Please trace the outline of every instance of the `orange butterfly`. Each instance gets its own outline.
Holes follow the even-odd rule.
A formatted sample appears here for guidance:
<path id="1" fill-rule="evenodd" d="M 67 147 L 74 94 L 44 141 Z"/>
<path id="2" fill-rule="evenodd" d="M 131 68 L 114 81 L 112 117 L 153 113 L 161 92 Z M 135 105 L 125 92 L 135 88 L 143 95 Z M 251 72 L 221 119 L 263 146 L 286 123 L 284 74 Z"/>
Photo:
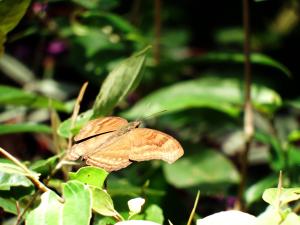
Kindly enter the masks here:
<path id="1" fill-rule="evenodd" d="M 156 130 L 145 128 L 139 128 L 140 122 L 134 122 L 128 123 L 128 121 L 119 117 L 103 117 L 105 118 L 95 119 L 90 121 L 80 130 L 79 134 L 74 137 L 75 143 L 69 151 L 67 157 L 70 160 L 75 160 L 81 157 L 86 160 L 86 164 L 100 167 L 109 172 L 119 170 L 126 167 L 132 163 L 132 161 L 144 161 L 156 159 L 164 160 L 169 163 L 172 163 L 182 156 L 184 153 L 183 149 L 177 140 L 170 136 L 162 132 Z"/>

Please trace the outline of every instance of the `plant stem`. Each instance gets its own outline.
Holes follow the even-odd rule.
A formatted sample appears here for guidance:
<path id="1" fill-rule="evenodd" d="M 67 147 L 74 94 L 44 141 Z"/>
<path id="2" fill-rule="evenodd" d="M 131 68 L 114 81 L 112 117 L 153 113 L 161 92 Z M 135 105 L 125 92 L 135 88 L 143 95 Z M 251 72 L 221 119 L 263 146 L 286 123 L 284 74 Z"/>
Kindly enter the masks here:
<path id="1" fill-rule="evenodd" d="M 251 66 L 250 57 L 251 53 L 250 48 L 250 18 L 249 0 L 243 0 L 243 16 L 244 38 L 244 74 L 245 84 L 244 82 L 245 91 L 244 96 L 245 94 L 244 117 L 244 130 L 245 138 L 246 142 L 244 151 L 240 153 L 241 177 L 241 181 L 239 186 L 238 195 L 238 208 L 243 210 L 245 207 L 243 201 L 243 196 L 245 189 L 247 176 L 248 162 L 248 154 L 250 150 L 254 132 L 253 117 L 253 110 L 251 100 L 251 83 L 252 79 L 251 74 Z"/>
<path id="2" fill-rule="evenodd" d="M 154 24 L 155 34 L 154 51 L 154 57 L 156 64 L 159 64 L 160 60 L 160 45 L 161 27 L 161 0 L 154 0 L 154 7 L 155 13 Z"/>
<path id="3" fill-rule="evenodd" d="M 194 217 L 195 212 L 197 207 L 200 195 L 200 191 L 198 191 L 197 194 L 194 204 L 194 205 L 188 220 L 187 225 L 191 225 L 192 221 Z"/>
<path id="4" fill-rule="evenodd" d="M 27 176 L 37 188 L 43 192 L 45 192 L 51 190 L 47 188 L 43 183 L 39 181 L 33 173 L 23 164 L 16 158 L 2 148 L 0 146 L 0 153 L 6 158 L 12 161 L 13 162 L 22 169 L 27 174 L 28 174 Z"/>

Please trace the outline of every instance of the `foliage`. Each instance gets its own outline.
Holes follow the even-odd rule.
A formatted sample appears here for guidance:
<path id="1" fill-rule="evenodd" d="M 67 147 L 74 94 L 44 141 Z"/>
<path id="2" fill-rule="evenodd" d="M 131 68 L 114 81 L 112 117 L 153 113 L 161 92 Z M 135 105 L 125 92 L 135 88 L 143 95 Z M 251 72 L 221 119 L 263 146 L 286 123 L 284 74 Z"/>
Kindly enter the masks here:
<path id="1" fill-rule="evenodd" d="M 201 191 L 200 204 L 196 207 L 195 222 L 200 225 L 211 219 L 220 219 L 222 223 L 237 221 L 239 216 L 244 216 L 261 224 L 300 224 L 299 209 L 299 167 L 300 163 L 299 94 L 297 83 L 298 62 L 288 52 L 293 48 L 298 36 L 299 21 L 297 11 L 299 4 L 291 0 L 275 5 L 270 5 L 269 1 L 257 1 L 252 4 L 261 9 L 271 9 L 274 14 L 263 24 L 264 16 L 251 8 L 258 16 L 253 22 L 251 65 L 253 77 L 251 84 L 253 112 L 255 131 L 247 161 L 241 161 L 240 156 L 247 143 L 244 133 L 243 116 L 245 106 L 243 73 L 244 55 L 242 51 L 243 37 L 243 27 L 230 27 L 221 19 L 210 31 L 207 20 L 190 21 L 194 28 L 185 25 L 195 13 L 193 7 L 201 6 L 196 16 L 206 7 L 217 8 L 209 3 L 177 3 L 165 1 L 161 15 L 163 30 L 157 22 L 152 25 L 152 11 L 157 9 L 148 2 L 109 0 L 85 1 L 81 0 L 37 1 L 18 0 L 13 2 L 2 0 L 0 6 L 0 68 L 1 75 L 0 96 L 0 151 L 7 159 L 0 159 L 0 223 L 7 224 L 135 224 L 178 224 L 186 224 L 197 190 Z M 64 156 L 69 149 L 67 143 L 91 119 L 110 115 L 120 116 L 132 121 L 142 119 L 146 126 L 167 132 L 181 143 L 185 151 L 184 156 L 171 165 L 156 161 L 135 163 L 121 171 L 109 173 L 100 168 L 66 162 Z M 77 111 L 76 96 L 81 85 L 86 79 L 90 83 L 80 105 L 80 113 L 74 121 L 71 115 L 73 110 Z M 201 216 L 231 208 L 235 205 L 243 204 L 251 214 L 229 213 L 214 214 L 200 220 Z M 230 12 L 237 3 L 221 3 L 218 8 L 226 8 L 226 16 L 240 15 L 240 11 Z M 279 171 L 283 171 L 283 187 L 271 188 L 277 185 Z M 245 174 L 239 169 L 248 164 L 246 184 L 243 179 Z M 241 197 L 238 189 L 245 186 Z M 212 17 L 208 10 L 202 14 Z M 22 159 L 22 164 L 12 156 Z"/>

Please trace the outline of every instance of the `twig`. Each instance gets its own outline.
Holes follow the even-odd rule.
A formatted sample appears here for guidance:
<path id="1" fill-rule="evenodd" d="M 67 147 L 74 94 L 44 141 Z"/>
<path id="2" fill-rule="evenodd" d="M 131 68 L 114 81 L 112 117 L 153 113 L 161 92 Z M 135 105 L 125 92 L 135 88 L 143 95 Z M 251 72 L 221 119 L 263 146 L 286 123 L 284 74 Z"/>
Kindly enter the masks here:
<path id="1" fill-rule="evenodd" d="M 250 46 L 250 29 L 249 0 L 243 0 L 243 16 L 244 38 L 244 66 L 245 92 L 244 121 L 244 130 L 245 138 L 246 142 L 244 151 L 240 153 L 241 177 L 241 181 L 239 186 L 238 195 L 237 208 L 244 209 L 243 196 L 246 184 L 248 164 L 248 155 L 251 145 L 254 132 L 253 117 L 253 110 L 251 100 L 251 82 L 252 78 L 251 77 Z"/>
<path id="2" fill-rule="evenodd" d="M 6 158 L 12 161 L 13 162 L 23 170 L 27 175 L 26 175 L 32 182 L 37 188 L 43 192 L 45 192 L 51 190 L 47 188 L 43 183 L 39 181 L 33 173 L 23 164 L 16 158 L 2 148 L 0 146 L 0 153 Z"/>
<path id="3" fill-rule="evenodd" d="M 160 45 L 161 27 L 161 0 L 154 0 L 154 5 L 155 15 L 154 21 L 155 37 L 155 41 L 153 51 L 154 49 L 154 57 L 156 64 L 159 64 L 160 60 Z"/>
<path id="4" fill-rule="evenodd" d="M 193 220 L 197 205 L 198 205 L 198 203 L 200 195 L 200 191 L 198 191 L 197 194 L 194 204 L 193 208 L 190 215 L 189 219 L 187 223 L 187 225 L 191 225 L 192 221 Z"/>
<path id="5" fill-rule="evenodd" d="M 73 112 L 71 117 L 71 121 L 70 130 L 72 130 L 75 124 L 77 116 L 78 116 L 80 108 L 80 104 L 82 100 L 88 84 L 88 82 L 85 82 L 82 86 L 79 93 L 74 106 Z M 62 167 L 65 163 L 66 156 L 64 156 L 58 163 L 52 172 L 50 176 L 53 176 L 56 172 L 58 170 Z M 68 143 L 67 156 L 69 151 L 72 145 L 72 135 L 71 132 L 68 138 Z"/>
<path id="6" fill-rule="evenodd" d="M 75 104 L 71 118 L 71 124 L 70 129 L 71 131 L 74 127 L 76 120 L 77 117 L 79 113 L 80 108 L 80 104 L 82 100 L 88 84 L 88 82 L 85 82 L 82 86 L 79 93 L 77 98 Z M 69 135 L 68 144 L 68 149 L 70 149 L 72 144 L 72 134 Z"/>

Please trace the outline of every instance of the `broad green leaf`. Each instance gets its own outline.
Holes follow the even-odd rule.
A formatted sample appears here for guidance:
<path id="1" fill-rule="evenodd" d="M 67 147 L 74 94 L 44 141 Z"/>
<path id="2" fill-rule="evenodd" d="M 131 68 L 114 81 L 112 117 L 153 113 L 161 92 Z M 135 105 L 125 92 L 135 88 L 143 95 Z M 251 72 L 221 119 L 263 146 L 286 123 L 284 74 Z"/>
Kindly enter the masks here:
<path id="1" fill-rule="evenodd" d="M 41 197 L 41 202 L 39 206 L 33 210 L 27 215 L 26 222 L 27 225 L 42 225 L 40 224 L 49 225 L 59 225 L 64 223 L 60 223 L 62 220 L 63 203 L 62 203 L 58 200 L 58 196 L 53 192 L 52 191 L 48 191 L 44 193 L 43 193 Z M 78 207 L 80 207 L 79 204 Z"/>
<path id="2" fill-rule="evenodd" d="M 151 221 L 155 222 L 159 224 L 163 224 L 164 218 L 162 209 L 159 206 L 155 205 L 150 205 L 145 211 L 145 220 L 150 221 Z"/>
<path id="3" fill-rule="evenodd" d="M 260 199 L 263 194 L 263 193 L 265 190 L 266 189 L 272 187 L 277 184 L 278 180 L 278 178 L 276 175 L 272 175 L 267 177 L 266 177 L 259 181 L 258 181 L 251 186 L 246 190 L 245 196 L 245 200 L 247 204 L 251 204 L 256 201 Z"/>
<path id="4" fill-rule="evenodd" d="M 29 6 L 30 0 L 16 0 L 12 1 L 8 0 L 4 0 L 0 1 L 0 22 L 1 20 L 0 27 L 0 57 L 3 52 L 4 47 L 3 46 L 4 42 L 6 41 L 6 37 L 7 33 L 13 29 L 19 22 L 25 13 L 28 6 Z"/>
<path id="5" fill-rule="evenodd" d="M 41 197 L 41 201 L 40 205 L 29 213 L 26 219 L 26 224 L 29 225 L 41 224 L 58 225 L 64 224 L 73 225 L 87 225 L 90 223 L 91 215 L 91 199 L 89 187 L 77 181 L 70 181 L 65 184 L 63 190 L 64 198 L 64 202 L 62 203 L 54 192 L 50 191 L 45 192 Z"/>
<path id="6" fill-rule="evenodd" d="M 28 132 L 47 133 L 51 133 L 51 129 L 49 126 L 41 124 L 27 123 L 22 123 L 20 124 L 1 124 L 0 127 L 0 135 L 5 134 L 17 133 Z"/>
<path id="7" fill-rule="evenodd" d="M 132 119 L 144 114 L 146 110 L 148 115 L 167 110 L 166 113 L 170 113 L 193 108 L 211 108 L 228 114 L 232 116 L 237 116 L 243 108 L 243 95 L 242 84 L 240 80 L 232 78 L 222 78 L 214 76 L 208 76 L 199 79 L 181 82 L 175 84 L 168 87 L 165 87 L 158 90 L 145 97 L 141 100 L 129 110 L 123 114 L 124 116 Z M 279 95 L 271 89 L 258 85 L 252 85 L 252 92 L 253 104 L 256 109 L 263 112 L 271 113 L 277 109 L 281 104 L 281 99 Z"/>
<path id="8" fill-rule="evenodd" d="M 219 52 L 211 52 L 197 58 L 197 62 L 199 60 L 204 62 L 217 63 L 244 63 L 244 54 L 242 53 Z M 258 53 L 252 53 L 251 56 L 251 62 L 254 64 L 269 66 L 277 69 L 284 73 L 286 75 L 291 77 L 291 73 L 288 68 L 279 62 L 266 55 L 265 55 Z"/>
<path id="9" fill-rule="evenodd" d="M 32 183 L 26 176 L 30 175 L 38 178 L 39 174 L 32 171 L 31 172 L 30 174 L 27 173 L 21 168 L 7 160 L 1 160 L 0 163 L 0 190 L 9 190 L 13 187 L 20 187 L 18 186 L 25 187 L 32 187 L 33 185 Z"/>
<path id="10" fill-rule="evenodd" d="M 264 201 L 270 204 L 276 206 L 280 201 L 280 206 L 283 206 L 289 203 L 290 202 L 300 199 L 300 188 L 282 188 L 279 193 L 278 191 L 280 190 L 277 188 L 270 188 L 266 190 L 265 191 L 262 197 Z"/>
<path id="11" fill-rule="evenodd" d="M 232 163 L 220 153 L 213 150 L 209 150 L 199 149 L 199 153 L 183 157 L 171 165 L 166 164 L 165 163 L 163 167 L 166 178 L 169 183 L 179 188 L 195 187 L 199 185 L 208 186 L 225 184 L 236 183 L 239 181 L 239 176 L 238 172 Z"/>
<path id="12" fill-rule="evenodd" d="M 6 212 L 12 213 L 12 214 L 16 215 L 18 214 L 17 210 L 16 201 L 12 199 L 9 199 L 0 197 L 0 208 L 1 208 Z"/>
<path id="13" fill-rule="evenodd" d="M 63 189 L 65 201 L 63 208 L 63 223 L 61 224 L 76 225 L 86 225 L 90 224 L 91 214 L 91 209 L 92 203 L 91 194 L 88 186 L 81 183 L 82 182 L 74 181 L 69 181 L 64 187 Z M 74 218 L 75 215 L 75 220 Z"/>
<path id="14" fill-rule="evenodd" d="M 81 127 L 90 120 L 93 114 L 93 110 L 89 110 L 85 112 L 80 114 L 76 119 L 73 129 L 71 129 L 71 120 L 70 118 L 64 121 L 60 124 L 57 133 L 62 137 L 69 138 L 67 137 L 72 136 L 78 133 Z"/>
<path id="15" fill-rule="evenodd" d="M 109 194 L 105 191 L 101 189 L 96 187 L 90 186 L 90 187 L 92 194 L 92 207 L 94 211 L 102 215 L 107 216 L 114 216 L 118 215 L 118 214 L 114 208 L 113 202 Z"/>
<path id="16" fill-rule="evenodd" d="M 147 50 L 148 52 L 149 46 L 147 48 L 123 61 L 112 70 L 104 81 L 102 85 L 99 93 L 94 104 L 94 117 L 102 115 L 106 115 L 110 113 L 116 105 L 124 99 L 130 92 L 134 90 L 141 79 L 141 75 L 142 75 L 141 71 L 143 67 L 145 61 Z"/>
<path id="17" fill-rule="evenodd" d="M 30 180 L 26 177 L 22 175 L 18 174 L 12 174 L 0 172 L 0 190 L 10 190 L 12 186 L 13 187 L 17 187 L 20 186 L 29 187 L 33 185 Z"/>
<path id="18" fill-rule="evenodd" d="M 105 180 L 108 174 L 109 173 L 100 168 L 93 167 L 91 166 L 86 166 L 88 167 L 83 167 L 79 169 L 76 173 L 72 172 L 69 173 L 70 177 L 70 179 L 75 180 L 77 180 L 88 185 L 91 185 L 100 188 L 102 188 Z"/>
<path id="19" fill-rule="evenodd" d="M 36 161 L 34 162 L 30 165 L 30 169 L 45 176 L 51 173 L 52 169 L 54 169 L 58 160 L 60 156 L 58 154 L 47 159 L 41 160 Z"/>
<path id="20" fill-rule="evenodd" d="M 55 100 L 29 92 L 13 87 L 2 85 L 0 85 L 0 105 L 13 105 L 17 106 L 22 105 L 29 107 L 36 108 L 47 108 L 51 106 L 52 107 L 59 111 L 68 112 L 72 111 L 71 110 L 67 105 L 59 101 Z"/>

